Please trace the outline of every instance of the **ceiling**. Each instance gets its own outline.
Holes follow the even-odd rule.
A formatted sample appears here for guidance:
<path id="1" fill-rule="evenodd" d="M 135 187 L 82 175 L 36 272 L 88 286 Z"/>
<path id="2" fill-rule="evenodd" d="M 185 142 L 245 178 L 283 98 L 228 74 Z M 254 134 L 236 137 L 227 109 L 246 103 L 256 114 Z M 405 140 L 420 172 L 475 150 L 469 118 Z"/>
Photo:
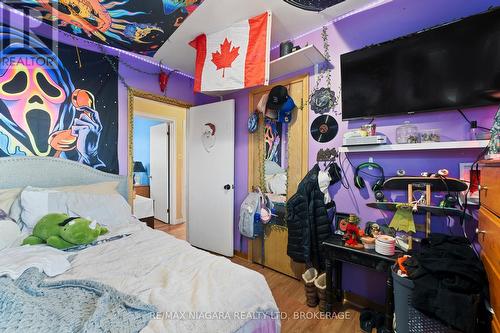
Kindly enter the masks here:
<path id="1" fill-rule="evenodd" d="M 69 33 L 107 45 L 133 52 L 152 56 L 158 49 L 175 31 L 186 19 L 194 11 L 202 4 L 203 0 L 75 0 L 0 0 L 7 4 L 26 13 L 46 23 Z"/>
<path id="2" fill-rule="evenodd" d="M 185 23 L 178 28 L 163 45 L 154 56 L 155 60 L 161 61 L 170 67 L 190 75 L 194 74 L 195 50 L 187 44 L 202 32 L 208 34 L 220 31 L 235 23 L 262 13 L 269 9 L 273 14 L 272 23 L 271 45 L 275 45 L 304 33 L 306 33 L 342 16 L 351 14 L 390 1 L 372 0 L 347 0 L 325 10 L 319 13 L 302 10 L 291 5 L 282 0 L 204 0 L 203 5 L 188 17 Z"/>

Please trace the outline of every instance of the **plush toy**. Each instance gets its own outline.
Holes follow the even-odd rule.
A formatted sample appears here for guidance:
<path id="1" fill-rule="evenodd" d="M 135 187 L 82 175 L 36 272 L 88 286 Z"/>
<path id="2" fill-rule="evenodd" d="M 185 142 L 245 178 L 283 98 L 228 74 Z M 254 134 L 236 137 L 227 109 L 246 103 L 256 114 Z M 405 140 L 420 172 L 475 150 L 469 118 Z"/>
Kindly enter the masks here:
<path id="1" fill-rule="evenodd" d="M 46 244 L 58 249 L 66 249 L 75 246 L 89 244 L 95 241 L 99 236 L 108 232 L 108 229 L 98 224 L 94 221 L 79 217 L 70 217 L 66 214 L 54 213 L 43 216 L 34 227 L 32 235 L 23 240 L 23 245 L 27 245 Z"/>

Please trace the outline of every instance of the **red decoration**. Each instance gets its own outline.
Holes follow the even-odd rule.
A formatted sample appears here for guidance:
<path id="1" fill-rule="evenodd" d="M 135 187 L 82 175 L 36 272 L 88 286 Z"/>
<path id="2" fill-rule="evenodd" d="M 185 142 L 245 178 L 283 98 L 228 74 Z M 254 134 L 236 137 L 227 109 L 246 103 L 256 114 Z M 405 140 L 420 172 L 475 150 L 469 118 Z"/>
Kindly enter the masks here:
<path id="1" fill-rule="evenodd" d="M 165 92 L 166 88 L 168 84 L 169 76 L 169 74 L 168 74 L 163 71 L 161 71 L 159 75 L 159 83 L 161 92 Z"/>
<path id="2" fill-rule="evenodd" d="M 212 62 L 217 66 L 217 70 L 222 69 L 223 73 L 222 77 L 224 78 L 226 68 L 231 68 L 232 64 L 239 55 L 239 51 L 240 47 L 232 47 L 232 43 L 226 37 L 224 41 L 220 46 L 220 52 L 218 51 L 212 54 Z"/>

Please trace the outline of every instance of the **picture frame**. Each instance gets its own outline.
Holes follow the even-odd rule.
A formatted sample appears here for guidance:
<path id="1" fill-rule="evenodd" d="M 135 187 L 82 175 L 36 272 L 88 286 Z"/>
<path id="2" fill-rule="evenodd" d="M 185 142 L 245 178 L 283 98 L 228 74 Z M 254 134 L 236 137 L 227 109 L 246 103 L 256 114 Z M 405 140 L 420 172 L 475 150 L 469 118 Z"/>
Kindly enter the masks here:
<path id="1" fill-rule="evenodd" d="M 334 220 L 334 234 L 343 236 L 345 233 L 348 221 L 350 214 L 337 212 L 335 215 Z"/>

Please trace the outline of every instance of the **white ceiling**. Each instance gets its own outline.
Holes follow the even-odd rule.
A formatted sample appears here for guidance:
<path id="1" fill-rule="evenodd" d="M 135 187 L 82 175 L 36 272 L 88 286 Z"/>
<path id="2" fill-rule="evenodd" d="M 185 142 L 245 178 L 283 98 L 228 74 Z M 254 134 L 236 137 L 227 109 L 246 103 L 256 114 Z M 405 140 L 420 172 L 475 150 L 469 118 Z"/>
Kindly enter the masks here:
<path id="1" fill-rule="evenodd" d="M 223 30 L 235 23 L 262 13 L 267 10 L 273 12 L 271 46 L 275 45 L 304 33 L 308 32 L 344 15 L 373 7 L 391 0 L 348 0 L 327 9 L 320 13 L 305 11 L 288 4 L 282 0 L 205 0 L 203 4 L 183 23 L 163 46 L 157 51 L 154 58 L 170 67 L 191 75 L 194 73 L 195 51 L 188 43 L 201 33 L 209 34 Z"/>

